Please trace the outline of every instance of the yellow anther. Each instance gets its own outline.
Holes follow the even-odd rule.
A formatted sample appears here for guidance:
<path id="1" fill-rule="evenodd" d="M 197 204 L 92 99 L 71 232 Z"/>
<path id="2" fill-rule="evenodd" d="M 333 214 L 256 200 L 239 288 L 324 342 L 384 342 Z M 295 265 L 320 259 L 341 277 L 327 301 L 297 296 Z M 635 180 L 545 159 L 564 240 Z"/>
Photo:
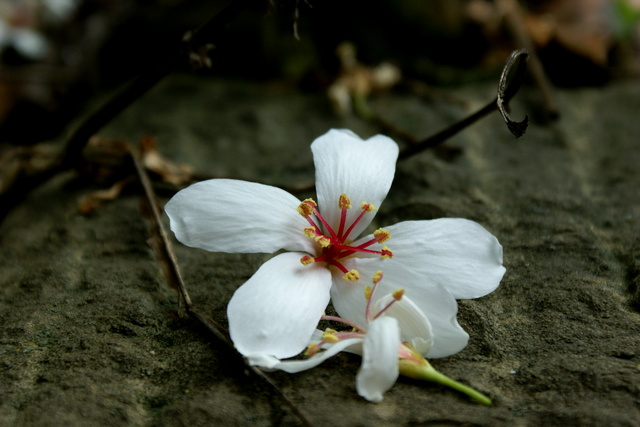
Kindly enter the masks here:
<path id="1" fill-rule="evenodd" d="M 388 259 L 393 257 L 394 255 L 392 251 L 386 246 L 384 246 L 381 248 L 382 256 L 381 254 L 382 259 Z"/>
<path id="2" fill-rule="evenodd" d="M 373 204 L 366 202 L 362 202 L 361 207 L 361 209 L 365 210 L 366 212 L 370 212 L 377 209 Z"/>
<path id="3" fill-rule="evenodd" d="M 338 205 L 339 209 L 349 209 L 353 206 L 351 206 L 351 202 L 349 198 L 346 194 L 342 194 L 339 196 L 339 200 Z"/>
<path id="4" fill-rule="evenodd" d="M 317 344 L 309 344 L 304 353 L 305 356 L 312 356 L 318 352 L 320 350 L 321 346 Z"/>
<path id="5" fill-rule="evenodd" d="M 305 266 L 315 262 L 315 259 L 307 254 L 300 259 L 300 262 Z"/>
<path id="6" fill-rule="evenodd" d="M 382 270 L 378 270 L 373 276 L 372 282 L 375 284 L 376 284 L 382 280 L 383 276 L 383 272 Z"/>
<path id="7" fill-rule="evenodd" d="M 388 230 L 380 228 L 382 229 L 375 230 L 373 234 L 376 240 L 380 243 L 382 243 L 386 241 L 391 237 L 391 233 Z"/>
<path id="8" fill-rule="evenodd" d="M 331 239 L 323 235 L 318 235 L 320 236 L 315 236 L 314 239 L 320 246 L 324 248 L 330 246 L 331 242 Z"/>
<path id="9" fill-rule="evenodd" d="M 402 298 L 405 292 L 405 290 L 401 288 L 396 290 L 392 293 L 393 298 L 397 301 L 400 301 Z"/>
<path id="10" fill-rule="evenodd" d="M 353 269 L 343 275 L 344 280 L 349 281 L 355 281 L 359 280 L 359 273 L 357 270 Z"/>
<path id="11" fill-rule="evenodd" d="M 364 290 L 365 300 L 369 300 L 371 297 L 372 292 L 372 288 L 369 286 L 365 286 Z"/>
<path id="12" fill-rule="evenodd" d="M 305 235 L 310 238 L 314 238 L 317 236 L 317 232 L 315 228 L 311 227 L 305 227 L 304 230 Z"/>
<path id="13" fill-rule="evenodd" d="M 298 213 L 303 216 L 306 217 L 310 216 L 313 212 L 313 207 L 314 209 L 317 205 L 313 199 L 305 199 L 297 208 Z"/>
<path id="14" fill-rule="evenodd" d="M 334 330 L 327 330 L 323 333 L 322 337 L 322 341 L 326 343 L 336 343 L 340 341 L 339 337 L 338 337 L 334 334 L 338 333 Z"/>

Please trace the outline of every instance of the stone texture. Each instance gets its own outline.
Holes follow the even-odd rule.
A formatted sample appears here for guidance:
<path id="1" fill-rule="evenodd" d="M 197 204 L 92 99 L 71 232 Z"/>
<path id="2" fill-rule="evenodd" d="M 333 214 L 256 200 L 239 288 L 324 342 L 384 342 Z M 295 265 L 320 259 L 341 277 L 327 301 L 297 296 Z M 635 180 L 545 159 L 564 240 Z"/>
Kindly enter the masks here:
<path id="1" fill-rule="evenodd" d="M 432 361 L 437 369 L 494 397 L 494 407 L 484 407 L 440 386 L 400 379 L 379 405 L 366 402 L 355 393 L 356 356 L 339 355 L 313 370 L 295 375 L 275 373 L 270 376 L 314 425 L 515 425 L 634 426 L 640 418 L 640 186 L 637 112 L 640 108 L 640 84 L 631 81 L 601 88 L 557 92 L 563 118 L 554 124 L 533 121 L 525 138 L 514 140 L 496 113 L 448 141 L 450 149 L 427 152 L 400 163 L 393 187 L 377 218 L 378 226 L 411 219 L 462 217 L 478 221 L 503 243 L 507 273 L 497 291 L 482 299 L 460 302 L 460 321 L 471 335 L 470 345 L 456 356 Z M 97 187 L 64 173 L 32 193 L 0 225 L 0 425 L 296 425 L 300 423 L 275 392 L 249 376 L 229 351 L 193 321 L 177 318 L 175 294 L 166 285 L 147 243 L 147 222 L 139 213 L 138 193 L 131 191 L 86 217 L 77 212 L 78 199 Z M 101 132 L 103 136 L 135 142 L 145 133 L 158 137 L 161 152 L 202 172 L 281 185 L 305 183 L 314 179 L 309 142 L 332 127 L 348 127 L 366 138 L 377 130 L 355 118 L 336 119 L 323 96 L 304 94 L 282 87 L 175 75 L 161 84 Z M 225 302 L 268 256 L 215 254 L 176 245 L 177 254 L 195 306 L 225 324 Z M 443 100 L 428 102 L 407 94 L 382 96 L 372 106 L 411 133 L 425 137 L 466 113 Z M 457 94 L 480 104 L 493 96 L 490 86 L 458 89 Z M 535 110 L 536 93 L 520 93 L 513 116 Z"/>

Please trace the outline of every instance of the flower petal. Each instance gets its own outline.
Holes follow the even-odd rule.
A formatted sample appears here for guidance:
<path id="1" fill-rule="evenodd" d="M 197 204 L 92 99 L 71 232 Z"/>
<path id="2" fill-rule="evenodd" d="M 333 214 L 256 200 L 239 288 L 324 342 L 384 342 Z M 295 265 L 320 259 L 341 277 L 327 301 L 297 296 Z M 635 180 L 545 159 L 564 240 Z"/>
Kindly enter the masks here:
<path id="1" fill-rule="evenodd" d="M 333 129 L 315 140 L 311 145 L 316 169 L 316 185 L 320 212 L 330 225 L 337 228 L 340 220 L 340 211 L 338 207 L 338 201 L 341 194 L 345 194 L 350 198 L 353 208 L 348 211 L 347 225 L 350 225 L 361 212 L 360 206 L 362 202 L 371 203 L 379 208 L 387 194 L 392 182 L 395 171 L 395 165 L 399 150 L 397 144 L 386 136 L 378 135 L 366 140 L 361 139 L 351 131 Z M 367 226 L 375 215 L 375 211 L 365 215 L 350 234 L 351 238 L 357 237 Z"/>
<path id="2" fill-rule="evenodd" d="M 419 279 L 425 277 L 432 281 L 445 285 L 448 291 L 457 299 L 468 299 L 481 297 L 495 290 L 499 284 L 505 272 L 502 262 L 502 247 L 496 238 L 477 223 L 463 219 L 444 218 L 435 220 L 402 222 L 385 228 L 391 232 L 391 239 L 386 243 L 395 254 L 385 268 L 385 276 L 392 275 L 394 271 L 401 270 L 412 271 L 414 278 L 408 286 L 421 286 Z"/>
<path id="3" fill-rule="evenodd" d="M 381 317 L 371 322 L 363 344 L 363 357 L 362 364 L 356 378 L 356 388 L 359 394 L 366 399 L 373 402 L 379 402 L 383 400 L 383 393 L 390 389 L 395 383 L 399 375 L 398 356 L 400 342 L 400 332 L 396 319 L 389 317 Z"/>
<path id="4" fill-rule="evenodd" d="M 395 318 L 398 322 L 401 334 L 401 340 L 404 342 L 409 342 L 416 351 L 423 355 L 427 355 L 433 344 L 434 338 L 431 323 L 423 311 L 407 296 L 403 296 L 401 300 L 393 302 L 393 304 L 381 315 Z M 393 301 L 394 301 L 393 295 L 387 294 L 378 300 L 374 307 L 374 313 L 377 313 Z"/>
<path id="5" fill-rule="evenodd" d="M 304 266 L 299 261 L 304 254 L 292 252 L 278 255 L 268 261 L 244 284 L 235 292 L 228 305 L 227 310 L 231 337 L 238 351 L 248 358 L 258 361 L 264 356 L 273 356 L 280 359 L 294 356 L 301 352 L 307 345 L 329 301 L 330 273 L 326 268 L 316 264 Z"/>
<path id="6" fill-rule="evenodd" d="M 463 349 L 467 344 L 469 336 L 459 325 L 456 318 L 457 312 L 457 302 L 444 286 L 431 280 L 428 276 L 422 277 L 416 276 L 414 271 L 403 268 L 396 268 L 397 264 L 392 263 L 395 257 L 389 260 L 369 259 L 354 259 L 348 268 L 357 268 L 360 272 L 361 279 L 371 277 L 379 270 L 383 270 L 384 277 L 375 290 L 383 295 L 389 294 L 400 288 L 405 289 L 405 294 L 427 317 L 431 325 L 433 336 L 433 344 L 426 355 L 431 358 L 445 357 L 456 353 Z M 365 314 L 365 302 L 361 285 L 356 283 L 343 281 L 334 276 L 331 290 L 332 302 L 334 307 L 341 317 L 357 323 L 364 322 Z"/>
<path id="7" fill-rule="evenodd" d="M 344 351 L 350 347 L 359 345 L 363 342 L 363 338 L 352 338 L 343 340 L 331 345 L 324 351 L 318 353 L 307 359 L 301 360 L 282 361 L 271 368 L 278 369 L 290 373 L 296 373 L 313 368 L 339 352 Z"/>
<path id="8" fill-rule="evenodd" d="M 187 245 L 215 252 L 246 253 L 264 252 L 269 253 L 282 249 L 310 252 L 314 250 L 311 240 L 305 237 L 303 229 L 309 225 L 296 209 L 300 201 L 292 195 L 276 187 L 236 180 L 222 179 L 214 179 L 197 183 L 177 193 L 165 206 L 165 210 L 170 219 L 171 228 L 179 241 Z"/>

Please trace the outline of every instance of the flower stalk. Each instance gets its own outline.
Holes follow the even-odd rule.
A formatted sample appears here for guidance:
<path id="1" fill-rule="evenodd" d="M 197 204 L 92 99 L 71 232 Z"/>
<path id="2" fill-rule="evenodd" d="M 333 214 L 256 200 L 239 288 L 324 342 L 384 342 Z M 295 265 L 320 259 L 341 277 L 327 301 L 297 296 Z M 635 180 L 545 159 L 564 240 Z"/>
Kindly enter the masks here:
<path id="1" fill-rule="evenodd" d="M 450 378 L 435 369 L 429 362 L 416 352 L 412 353 L 420 358 L 412 358 L 408 359 L 402 358 L 399 361 L 399 374 L 414 379 L 424 380 L 437 383 L 451 388 L 465 394 L 475 401 L 490 407 L 493 404 L 490 398 L 474 389 Z"/>

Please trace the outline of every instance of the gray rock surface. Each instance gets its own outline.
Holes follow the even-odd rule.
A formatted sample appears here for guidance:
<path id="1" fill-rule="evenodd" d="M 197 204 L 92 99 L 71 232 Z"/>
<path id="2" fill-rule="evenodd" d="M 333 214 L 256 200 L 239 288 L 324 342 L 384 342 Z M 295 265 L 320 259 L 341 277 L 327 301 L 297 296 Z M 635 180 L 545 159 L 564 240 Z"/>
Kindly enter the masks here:
<path id="1" fill-rule="evenodd" d="M 460 302 L 460 322 L 472 336 L 468 348 L 453 357 L 432 361 L 436 369 L 493 397 L 494 407 L 485 407 L 441 386 L 400 379 L 379 405 L 366 402 L 355 393 L 355 376 L 360 360 L 356 356 L 341 354 L 315 369 L 300 374 L 272 373 L 271 378 L 314 425 L 509 425 L 636 426 L 640 419 L 640 145 L 639 138 L 640 84 L 632 81 L 601 88 L 557 92 L 563 116 L 557 124 L 532 123 L 524 139 L 514 140 L 496 113 L 446 143 L 461 151 L 431 151 L 399 163 L 395 182 L 376 220 L 380 226 L 403 220 L 461 216 L 478 222 L 495 234 L 504 246 L 506 274 L 499 289 L 485 298 Z M 139 212 L 139 196 L 131 191 L 86 217 L 77 212 L 78 200 L 97 187 L 76 181 L 72 173 L 60 175 L 28 196 L 0 226 L 0 425 L 297 425 L 301 423 L 274 391 L 246 373 L 231 353 L 196 322 L 177 317 L 177 294 L 167 286 L 146 241 L 148 224 Z M 348 127 L 366 138 L 377 130 L 354 118 L 336 119 L 323 96 L 304 94 L 276 86 L 175 76 L 162 83 L 100 133 L 134 143 L 145 133 L 158 137 L 161 153 L 203 172 L 282 185 L 305 183 L 314 178 L 309 142 L 332 127 Z M 225 306 L 235 289 L 251 276 L 267 256 L 209 253 L 176 245 L 176 252 L 195 306 L 225 324 Z M 413 134 L 425 137 L 466 113 L 442 101 L 430 103 L 409 95 L 386 95 L 372 102 L 375 109 Z M 489 87 L 460 89 L 458 95 L 482 103 L 493 96 Z M 515 106 L 515 118 L 534 107 L 522 104 L 526 92 Z"/>

